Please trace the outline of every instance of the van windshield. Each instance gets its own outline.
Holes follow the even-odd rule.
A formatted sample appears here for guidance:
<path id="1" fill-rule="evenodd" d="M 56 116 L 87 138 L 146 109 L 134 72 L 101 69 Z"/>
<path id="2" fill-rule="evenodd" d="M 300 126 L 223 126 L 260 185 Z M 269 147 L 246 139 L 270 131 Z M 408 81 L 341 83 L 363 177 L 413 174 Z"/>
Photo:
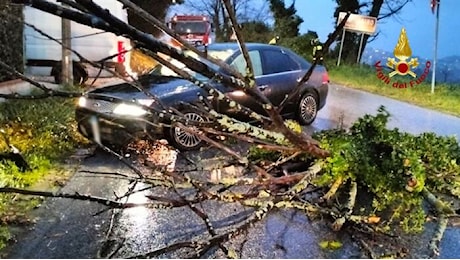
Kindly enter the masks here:
<path id="1" fill-rule="evenodd" d="M 185 22 L 179 21 L 174 23 L 173 24 L 173 29 L 176 33 L 181 34 L 205 34 L 207 31 L 207 22 L 202 21 L 190 22 Z"/>

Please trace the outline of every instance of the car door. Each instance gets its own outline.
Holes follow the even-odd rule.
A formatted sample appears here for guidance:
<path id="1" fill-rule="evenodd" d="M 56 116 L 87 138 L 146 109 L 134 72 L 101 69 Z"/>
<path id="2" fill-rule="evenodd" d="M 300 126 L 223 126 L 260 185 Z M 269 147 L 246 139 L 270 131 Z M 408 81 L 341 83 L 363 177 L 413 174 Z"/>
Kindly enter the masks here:
<path id="1" fill-rule="evenodd" d="M 259 50 L 249 50 L 248 53 L 251 60 L 257 87 L 265 94 L 266 85 L 263 76 L 263 72 L 261 55 Z M 258 113 L 263 113 L 263 109 L 254 98 L 239 90 L 234 90 L 227 93 L 231 98 L 240 104 L 249 108 Z M 244 75 L 246 75 L 246 62 L 243 55 L 240 53 L 228 61 L 229 64 L 239 72 Z"/>
<path id="2" fill-rule="evenodd" d="M 253 66 L 256 83 L 257 88 L 275 105 L 279 105 L 285 97 L 296 85 L 301 72 L 300 68 L 300 64 L 293 59 L 280 48 L 272 48 L 263 48 L 251 50 L 248 52 Z M 239 90 L 233 90 L 228 93 L 231 98 L 240 104 L 249 108 L 258 113 L 266 114 L 260 103 L 250 96 Z M 242 74 L 246 76 L 246 62 L 242 54 L 240 53 L 228 61 L 230 65 Z M 222 106 L 227 114 L 234 114 L 227 107 Z"/>
<path id="3" fill-rule="evenodd" d="M 269 48 L 261 50 L 263 73 L 259 81 L 260 87 L 264 93 L 275 106 L 279 105 L 296 86 L 302 74 L 301 65 L 286 52 L 281 48 Z M 287 106 L 284 108 L 292 110 L 292 106 Z M 282 111 L 285 112 L 296 112 L 294 111 Z"/>

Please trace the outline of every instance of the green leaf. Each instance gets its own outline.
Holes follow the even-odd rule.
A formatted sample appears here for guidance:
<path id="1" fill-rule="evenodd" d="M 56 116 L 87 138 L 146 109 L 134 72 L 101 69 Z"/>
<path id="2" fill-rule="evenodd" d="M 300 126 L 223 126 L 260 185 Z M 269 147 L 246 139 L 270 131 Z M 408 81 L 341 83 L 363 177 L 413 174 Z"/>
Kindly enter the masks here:
<path id="1" fill-rule="evenodd" d="M 343 245 L 340 241 L 330 240 L 324 240 L 319 243 L 320 248 L 324 250 L 335 250 L 340 249 Z"/>

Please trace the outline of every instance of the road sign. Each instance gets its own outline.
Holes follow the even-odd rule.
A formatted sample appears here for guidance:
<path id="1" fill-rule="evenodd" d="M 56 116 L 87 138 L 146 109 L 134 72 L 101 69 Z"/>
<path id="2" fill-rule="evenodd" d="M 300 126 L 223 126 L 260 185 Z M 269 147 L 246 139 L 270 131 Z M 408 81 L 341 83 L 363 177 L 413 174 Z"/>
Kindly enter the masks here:
<path id="1" fill-rule="evenodd" d="M 344 28 L 347 30 L 357 32 L 359 33 L 372 34 L 375 32 L 377 23 L 377 18 L 375 17 L 359 15 L 355 14 L 351 14 L 347 21 L 346 22 Z M 339 15 L 337 23 L 338 24 L 342 21 L 346 14 L 346 12 L 340 12 Z"/>

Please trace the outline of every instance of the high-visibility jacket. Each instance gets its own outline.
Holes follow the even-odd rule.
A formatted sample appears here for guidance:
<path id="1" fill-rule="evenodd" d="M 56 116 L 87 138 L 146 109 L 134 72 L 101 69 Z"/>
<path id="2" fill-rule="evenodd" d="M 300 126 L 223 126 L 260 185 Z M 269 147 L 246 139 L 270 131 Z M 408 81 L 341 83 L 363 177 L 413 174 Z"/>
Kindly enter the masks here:
<path id="1" fill-rule="evenodd" d="M 317 58 L 322 59 L 323 57 L 323 46 L 319 44 L 313 47 L 313 57 L 315 61 Z"/>
<path id="2" fill-rule="evenodd" d="M 269 44 L 273 45 L 277 44 L 278 39 L 279 38 L 276 37 L 272 38 L 269 42 Z"/>

